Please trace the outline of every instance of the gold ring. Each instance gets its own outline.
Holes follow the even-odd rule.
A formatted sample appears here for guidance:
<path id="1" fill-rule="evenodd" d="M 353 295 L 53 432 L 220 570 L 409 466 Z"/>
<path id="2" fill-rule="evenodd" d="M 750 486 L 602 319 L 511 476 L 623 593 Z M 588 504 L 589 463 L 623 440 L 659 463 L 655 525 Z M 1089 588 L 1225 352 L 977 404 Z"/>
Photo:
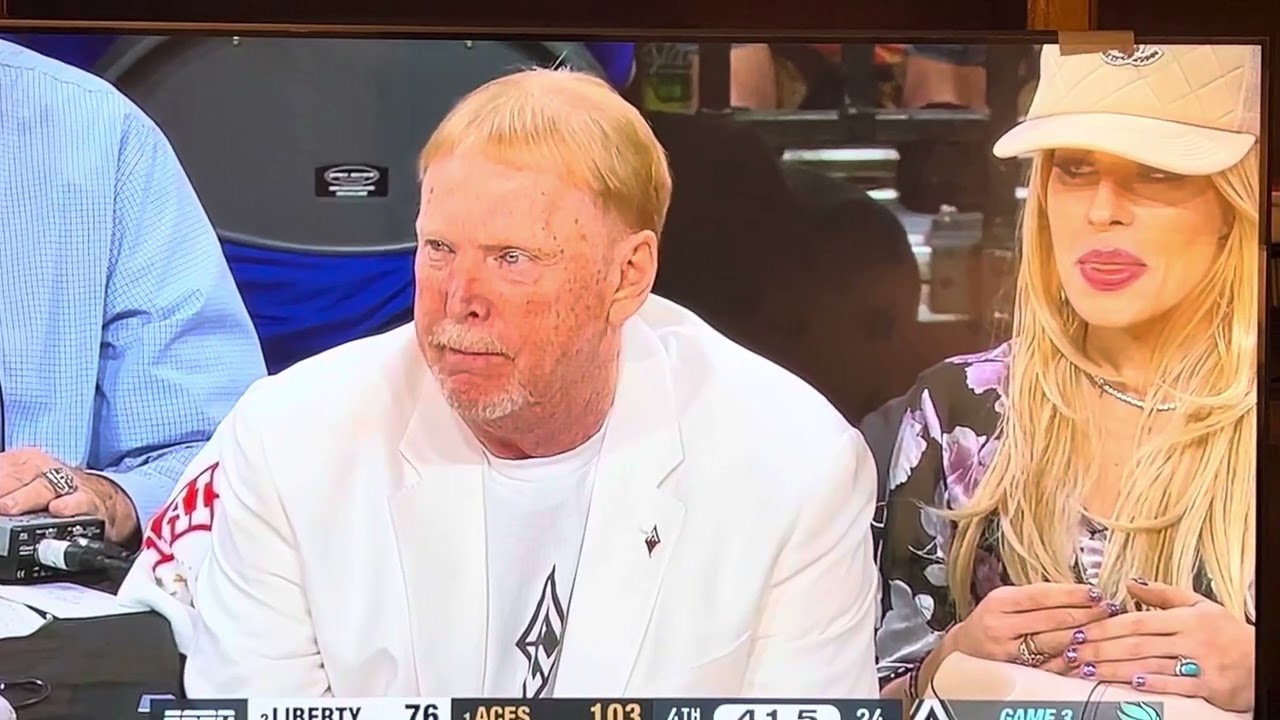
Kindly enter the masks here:
<path id="1" fill-rule="evenodd" d="M 1018 664 L 1030 667 L 1038 667 L 1043 665 L 1048 662 L 1051 656 L 1040 649 L 1036 644 L 1031 635 L 1024 635 L 1019 642 L 1017 650 L 1017 657 L 1015 660 Z"/>

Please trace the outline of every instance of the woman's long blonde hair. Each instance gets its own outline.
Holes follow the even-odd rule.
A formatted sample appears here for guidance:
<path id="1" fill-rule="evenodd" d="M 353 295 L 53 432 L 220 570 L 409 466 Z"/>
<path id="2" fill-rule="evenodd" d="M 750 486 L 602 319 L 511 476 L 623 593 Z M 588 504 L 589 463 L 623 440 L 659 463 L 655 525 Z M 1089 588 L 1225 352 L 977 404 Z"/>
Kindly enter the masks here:
<path id="1" fill-rule="evenodd" d="M 1113 517 L 1096 519 L 1112 530 L 1098 585 L 1108 596 L 1127 602 L 1126 579 L 1141 577 L 1190 589 L 1202 568 L 1218 600 L 1240 618 L 1254 618 L 1252 585 L 1255 569 L 1257 387 L 1259 315 L 1259 156 L 1256 147 L 1239 163 L 1211 179 L 1235 216 L 1222 251 L 1203 280 L 1174 311 L 1156 346 L 1151 402 L 1175 401 L 1181 404 L 1172 421 L 1152 430 L 1153 409 L 1144 410 L 1134 454 L 1124 473 Z M 1097 392 L 1088 375 L 1110 376 L 1083 354 L 1084 323 L 1065 299 L 1053 259 L 1044 201 L 1053 161 L 1049 151 L 1034 158 L 1022 226 L 1022 249 L 1015 291 L 1011 363 L 1005 392 L 1009 409 L 997 434 L 1001 444 L 970 505 L 952 513 L 958 524 L 949 553 L 949 583 L 961 618 L 973 609 L 971 585 L 976 556 L 990 518 L 997 518 L 999 551 L 1013 583 L 1073 582 L 1071 546 L 1062 541 L 1073 536 L 1080 511 L 1078 501 L 1098 428 L 1086 409 L 1086 396 Z"/>

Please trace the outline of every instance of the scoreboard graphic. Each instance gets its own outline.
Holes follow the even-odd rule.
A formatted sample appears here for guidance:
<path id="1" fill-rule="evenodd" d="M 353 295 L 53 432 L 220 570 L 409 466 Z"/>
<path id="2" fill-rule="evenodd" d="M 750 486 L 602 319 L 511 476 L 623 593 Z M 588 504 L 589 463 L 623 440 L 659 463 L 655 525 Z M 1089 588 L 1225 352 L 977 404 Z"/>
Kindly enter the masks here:
<path id="1" fill-rule="evenodd" d="M 351 699 L 328 698 L 297 700 L 153 700 L 149 710 L 149 720 L 1162 720 L 1161 704 L 1140 702 L 1100 703 L 956 702 L 933 699 L 918 700 L 906 714 L 903 703 L 893 700 L 789 700 L 573 699 L 511 700 L 398 698 Z"/>
<path id="2" fill-rule="evenodd" d="M 905 720 L 902 703 L 894 701 L 839 701 L 681 700 L 677 699 L 645 700 L 563 699 L 515 700 L 390 698 L 356 699 L 326 699 L 299 700 L 156 700 L 150 706 L 150 720 Z"/>

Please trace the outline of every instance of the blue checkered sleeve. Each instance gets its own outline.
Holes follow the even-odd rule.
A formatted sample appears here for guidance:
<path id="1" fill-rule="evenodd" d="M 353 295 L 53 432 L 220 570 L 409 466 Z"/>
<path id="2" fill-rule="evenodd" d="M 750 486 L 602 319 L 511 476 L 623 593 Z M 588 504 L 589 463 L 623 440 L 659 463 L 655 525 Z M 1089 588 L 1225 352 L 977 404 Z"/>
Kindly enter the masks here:
<path id="1" fill-rule="evenodd" d="M 104 320 L 94 416 L 94 435 L 88 459 L 89 468 L 105 472 L 131 496 L 143 520 L 163 505 L 182 471 L 250 383 L 265 374 L 258 340 L 231 277 L 214 232 L 174 152 L 158 128 L 138 111 L 125 114 L 116 175 L 114 224 L 108 262 Z"/>
<path id="2" fill-rule="evenodd" d="M 163 504 L 188 462 L 247 387 L 266 373 L 256 335 L 228 269 L 215 233 L 166 137 L 142 111 L 105 80 L 0 39 L 0 268 L 0 418 L 0 449 L 37 448 L 63 463 L 108 475 L 127 491 L 144 520 Z"/>

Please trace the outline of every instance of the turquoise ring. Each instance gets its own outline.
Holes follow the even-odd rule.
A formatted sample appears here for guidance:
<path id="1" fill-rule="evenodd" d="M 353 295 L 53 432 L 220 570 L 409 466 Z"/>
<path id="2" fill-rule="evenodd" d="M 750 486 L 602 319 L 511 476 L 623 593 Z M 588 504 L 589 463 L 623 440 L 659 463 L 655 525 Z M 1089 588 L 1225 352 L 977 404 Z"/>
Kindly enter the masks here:
<path id="1" fill-rule="evenodd" d="M 1175 667 L 1175 675 L 1179 677 L 1199 677 L 1201 673 L 1201 668 L 1198 662 L 1184 656 L 1180 656 Z"/>

